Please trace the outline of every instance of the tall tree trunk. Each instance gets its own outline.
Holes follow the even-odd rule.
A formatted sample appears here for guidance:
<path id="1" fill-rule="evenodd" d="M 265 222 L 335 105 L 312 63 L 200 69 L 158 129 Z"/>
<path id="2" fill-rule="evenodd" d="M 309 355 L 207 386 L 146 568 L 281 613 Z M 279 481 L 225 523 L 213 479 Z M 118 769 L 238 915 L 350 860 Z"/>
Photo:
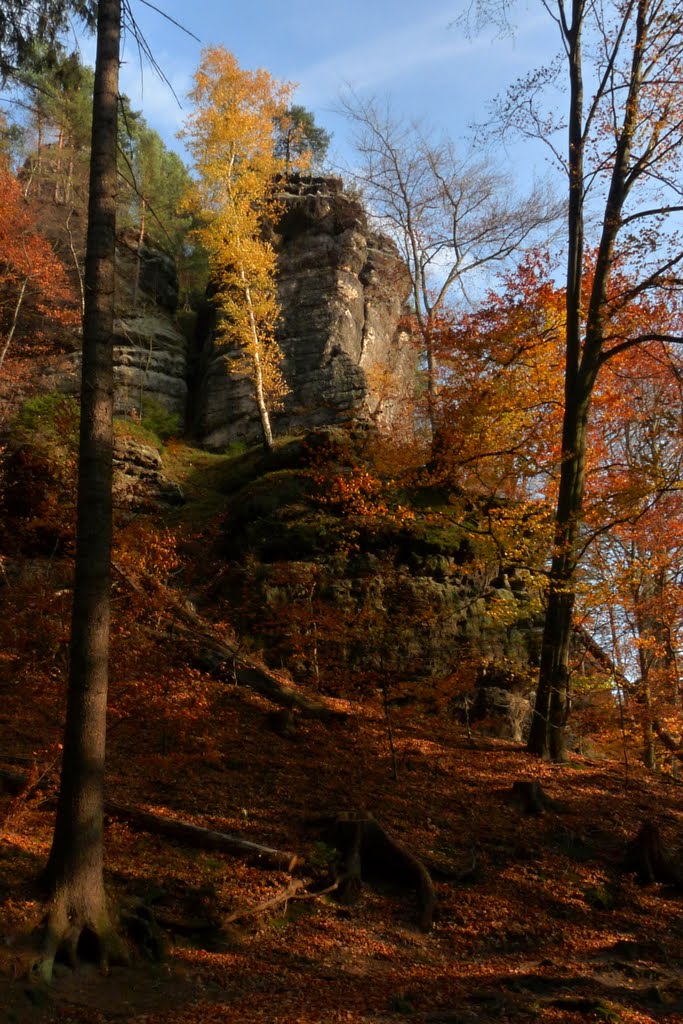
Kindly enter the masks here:
<path id="1" fill-rule="evenodd" d="M 646 12 L 650 0 L 639 0 L 627 101 L 617 138 L 585 323 L 582 308 L 585 191 L 584 162 L 586 139 L 583 109 L 583 84 L 581 39 L 585 9 L 585 0 L 572 0 L 572 23 L 562 23 L 569 65 L 570 99 L 567 164 L 569 169 L 565 392 L 560 483 L 555 524 L 555 545 L 551 571 L 536 707 L 528 744 L 528 752 L 559 761 L 565 757 L 564 728 L 568 711 L 569 685 L 568 663 L 576 589 L 575 577 L 578 559 L 579 533 L 583 512 L 588 419 L 591 398 L 603 356 L 605 336 L 609 318 L 608 295 L 623 207 L 633 180 L 628 169 L 635 130 L 639 122 L 643 55 L 647 38 Z"/>
<path id="2" fill-rule="evenodd" d="M 580 393 L 579 371 L 581 355 L 581 306 L 584 240 L 584 151 L 583 128 L 582 21 L 582 0 L 572 0 L 572 22 L 565 31 L 569 65 L 570 101 L 568 132 L 569 189 L 567 218 L 568 244 L 566 280 L 566 312 L 565 383 L 561 474 L 555 525 L 555 543 L 550 575 L 537 695 L 527 749 L 531 753 L 558 761 L 565 758 L 564 728 L 568 710 L 569 688 L 569 653 L 573 612 L 575 600 L 574 583 L 575 557 L 579 520 L 583 503 L 586 430 L 590 394 Z"/>
<path id="3" fill-rule="evenodd" d="M 12 322 L 4 343 L 0 356 L 0 370 L 2 367 L 6 356 L 16 331 L 19 315 L 24 298 L 30 275 L 27 275 L 23 280 L 13 314 Z"/>
<path id="4" fill-rule="evenodd" d="M 141 263 L 142 259 L 141 252 L 144 242 L 146 226 L 146 202 L 143 197 L 140 202 L 140 217 L 137 244 L 134 281 L 133 294 L 133 307 L 137 309 L 139 297 L 139 291 L 141 271 Z"/>
<path id="5" fill-rule="evenodd" d="M 75 248 L 74 237 L 71 225 L 71 218 L 76 211 L 72 206 L 65 221 L 65 225 L 69 241 L 69 246 L 75 271 L 78 279 L 81 314 L 82 319 L 85 314 L 85 290 L 84 277 L 79 258 Z"/>
<path id="6" fill-rule="evenodd" d="M 74 960 L 85 941 L 103 964 L 121 950 L 110 922 L 103 882 L 103 805 L 110 610 L 110 561 L 112 522 L 113 316 L 114 312 L 117 110 L 121 9 L 119 0 L 99 0 L 97 24 L 97 52 L 93 104 L 92 143 L 86 260 L 76 554 L 69 680 L 61 784 L 53 843 L 44 876 L 51 898 L 45 937 L 43 975 L 49 979 L 55 955 L 61 948 Z"/>
<path id="7" fill-rule="evenodd" d="M 64 201 L 65 190 L 61 181 L 62 165 L 62 156 L 64 148 L 64 140 L 65 136 L 63 126 L 60 126 L 58 131 L 57 150 L 55 165 L 55 171 L 54 192 L 53 196 L 55 205 L 58 205 Z"/>
<path id="8" fill-rule="evenodd" d="M 559 762 L 566 759 L 565 728 L 568 714 L 570 681 L 569 664 L 575 594 L 575 578 L 579 529 L 583 504 L 588 414 L 590 406 L 590 388 L 576 382 L 574 393 L 567 395 L 564 417 L 563 454 L 555 529 L 554 553 L 550 573 L 537 693 L 527 749 L 530 753 Z"/>

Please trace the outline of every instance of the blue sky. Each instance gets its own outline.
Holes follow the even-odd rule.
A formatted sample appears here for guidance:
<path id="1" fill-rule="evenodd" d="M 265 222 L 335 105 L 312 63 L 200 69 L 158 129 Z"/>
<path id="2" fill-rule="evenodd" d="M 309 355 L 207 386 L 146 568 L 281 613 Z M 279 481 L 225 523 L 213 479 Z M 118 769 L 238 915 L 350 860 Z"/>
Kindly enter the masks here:
<path id="1" fill-rule="evenodd" d="M 518 76 L 551 57 L 557 45 L 554 29 L 540 3 L 533 0 L 520 7 L 516 36 L 496 39 L 491 32 L 470 41 L 454 23 L 461 8 L 458 0 L 424 0 L 420 6 L 412 0 L 347 0 L 344 4 L 310 0 L 268 0 L 230 5 L 221 0 L 192 4 L 184 0 L 155 0 L 158 6 L 200 38 L 199 44 L 139 0 L 131 0 L 132 10 L 151 48 L 186 110 L 180 110 L 168 87 L 147 67 L 141 72 L 134 41 L 126 39 L 120 87 L 171 145 L 187 111 L 186 94 L 203 45 L 221 44 L 233 52 L 244 68 L 264 67 L 279 79 L 300 83 L 294 100 L 315 112 L 317 122 L 334 133 L 331 162 L 341 164 L 351 161 L 348 126 L 335 110 L 341 92 L 349 86 L 361 95 L 389 96 L 394 112 L 424 121 L 464 145 L 471 122 L 486 120 L 487 103 Z M 515 147 L 498 158 L 510 164 L 513 175 L 521 180 L 545 172 L 542 152 Z M 91 63 L 94 48 L 90 40 L 83 45 L 84 58 Z"/>

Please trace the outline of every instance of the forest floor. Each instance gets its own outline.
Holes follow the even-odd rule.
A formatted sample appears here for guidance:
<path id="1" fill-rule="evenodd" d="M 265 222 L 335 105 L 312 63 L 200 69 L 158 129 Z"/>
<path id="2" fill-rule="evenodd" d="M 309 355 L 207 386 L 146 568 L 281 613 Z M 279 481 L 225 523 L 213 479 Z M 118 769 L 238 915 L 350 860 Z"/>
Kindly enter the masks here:
<path id="1" fill-rule="evenodd" d="M 21 718 L 0 711 L 0 745 L 5 769 L 34 764 L 48 785 L 29 798 L 0 797 L 0 1001 L 7 1024 L 100 1024 L 117 1021 L 156 1024 L 231 1022 L 238 1024 L 399 1024 L 483 1024 L 490 1021 L 571 1024 L 586 1021 L 674 1024 L 683 1020 L 683 894 L 660 885 L 642 886 L 622 868 L 625 848 L 644 820 L 654 821 L 674 849 L 683 837 L 682 790 L 669 780 L 616 762 L 578 757 L 562 768 L 541 763 L 510 742 L 475 735 L 472 740 L 442 717 L 400 710 L 394 723 L 398 778 L 394 780 L 385 724 L 378 702 L 349 705 L 349 719 L 332 725 L 300 719 L 292 736 L 279 736 L 269 728 L 268 704 L 247 690 L 198 679 L 194 717 L 122 716 L 111 725 L 107 795 L 118 802 L 165 813 L 307 857 L 294 874 L 321 879 L 331 852 L 310 820 L 338 811 L 369 812 L 393 835 L 428 862 L 451 866 L 461 881 L 436 881 L 439 917 L 429 934 L 416 929 L 415 895 L 390 885 L 364 885 L 359 903 L 341 906 L 331 895 L 285 903 L 227 924 L 224 920 L 238 908 L 252 908 L 286 888 L 291 876 L 218 853 L 198 851 L 109 819 L 106 831 L 107 884 L 113 905 L 125 909 L 141 898 L 152 905 L 167 935 L 168 956 L 156 965 L 140 958 L 130 968 L 113 967 L 105 977 L 94 967 L 58 968 L 49 989 L 27 978 L 28 932 L 41 913 L 33 881 L 47 854 L 53 822 L 58 715 L 45 692 L 23 692 Z M 524 814 L 509 798 L 515 780 L 537 780 L 558 805 L 538 815 Z"/>
<path id="2" fill-rule="evenodd" d="M 5 563 L 0 604 L 0 769 L 24 773 L 32 784 L 24 795 L 0 792 L 0 1020 L 5 1024 L 368 1024 L 487 1024 L 497 1022 L 672 1024 L 683 1019 L 683 892 L 670 886 L 641 884 L 624 866 L 626 848 L 645 821 L 653 823 L 674 852 L 683 847 L 683 789 L 671 777 L 645 771 L 633 755 L 628 763 L 573 755 L 566 766 L 552 766 L 527 756 L 520 745 L 466 732 L 447 716 L 405 706 L 393 710 L 395 765 L 379 698 L 328 701 L 349 716 L 328 723 L 298 716 L 293 730 L 278 728 L 271 704 L 248 689 L 212 677 L 195 668 L 174 595 L 176 564 L 163 529 L 151 532 L 143 517 L 131 517 L 117 539 L 107 775 L 107 800 L 163 814 L 302 856 L 293 879 L 324 889 L 335 857 L 332 844 L 315 820 L 335 814 L 372 815 L 394 837 L 426 862 L 450 870 L 451 881 L 434 879 L 439 911 L 432 931 L 419 931 L 416 895 L 387 880 L 364 884 L 358 902 L 346 906 L 330 894 L 278 902 L 267 910 L 254 909 L 288 890 L 293 875 L 212 850 L 207 852 L 143 831 L 112 815 L 106 822 L 106 881 L 112 907 L 128 921 L 141 904 L 151 908 L 165 936 L 166 958 L 155 963 L 138 953 L 130 967 L 57 967 L 49 988 L 34 980 L 35 940 L 31 933 L 44 911 L 34 883 L 49 850 L 57 792 L 68 641 L 71 564 L 53 554 L 67 544 L 55 530 L 67 500 L 52 484 L 30 531 L 15 519 L 8 542 L 36 552 L 47 521 L 46 555 Z M 204 579 L 212 579 L 210 518 L 223 508 L 233 463 L 182 450 L 181 482 L 192 500 L 183 514 L 192 533 L 201 511 L 208 525 L 186 559 Z M 511 798 L 514 782 L 539 782 L 552 802 L 542 814 L 528 814 Z"/>

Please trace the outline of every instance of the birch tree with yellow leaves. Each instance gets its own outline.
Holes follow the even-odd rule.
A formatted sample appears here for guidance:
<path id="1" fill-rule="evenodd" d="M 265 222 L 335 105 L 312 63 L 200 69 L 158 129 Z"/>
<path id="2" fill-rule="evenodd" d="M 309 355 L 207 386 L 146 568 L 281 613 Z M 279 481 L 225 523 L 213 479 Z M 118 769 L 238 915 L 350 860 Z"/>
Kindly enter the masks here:
<path id="1" fill-rule="evenodd" d="M 293 86 L 276 81 L 266 70 L 243 71 L 234 56 L 222 46 L 205 48 L 190 97 L 195 106 L 181 133 L 194 159 L 197 178 L 185 203 L 202 218 L 196 234 L 207 251 L 220 316 L 218 342 L 236 348 L 242 355 L 229 363 L 233 372 L 244 373 L 252 380 L 265 448 L 273 448 L 270 410 L 277 408 L 288 389 L 281 369 L 282 355 L 274 334 L 279 314 L 275 282 L 276 254 L 262 232 L 264 221 L 276 219 L 279 208 L 275 191 L 277 176 L 284 172 L 284 161 L 275 156 L 274 123 L 287 110 Z"/>

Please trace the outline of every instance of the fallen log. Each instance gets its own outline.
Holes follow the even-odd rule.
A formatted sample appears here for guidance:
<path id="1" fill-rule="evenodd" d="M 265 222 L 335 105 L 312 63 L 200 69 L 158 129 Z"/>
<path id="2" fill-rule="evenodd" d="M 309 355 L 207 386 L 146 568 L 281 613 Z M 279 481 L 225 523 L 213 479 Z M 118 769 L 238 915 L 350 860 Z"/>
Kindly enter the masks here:
<path id="1" fill-rule="evenodd" d="M 164 632 L 155 630 L 155 635 L 170 640 L 185 639 L 194 646 L 193 656 L 198 666 L 216 678 L 246 686 L 280 707 L 297 710 L 302 717 L 326 722 L 345 721 L 349 713 L 327 705 L 322 701 L 308 696 L 288 685 L 267 669 L 241 653 L 237 647 L 216 636 L 212 625 L 184 602 L 167 590 L 165 597 L 173 617 L 173 628 Z M 123 581 L 137 593 L 144 593 L 144 588 L 114 563 L 114 568 Z"/>
<path id="2" fill-rule="evenodd" d="M 26 787 L 28 783 L 28 778 L 25 774 L 10 771 L 4 769 L 0 769 L 0 789 L 15 795 L 20 794 Z"/>
<path id="3" fill-rule="evenodd" d="M 295 853 L 272 848 L 164 815 L 143 810 L 139 808 L 126 806 L 108 800 L 103 804 L 106 815 L 124 820 L 135 826 L 153 834 L 163 835 L 195 848 L 217 850 L 231 855 L 250 858 L 256 866 L 279 871 L 291 872 L 300 861 L 300 857 Z M 38 788 L 44 776 L 36 783 L 30 784 L 29 776 L 0 768 L 0 787 L 13 794 L 31 793 Z"/>
<path id="4" fill-rule="evenodd" d="M 219 643 L 214 637 L 203 637 L 204 646 L 196 652 L 195 659 L 198 665 L 214 677 L 248 687 L 278 706 L 286 709 L 298 711 L 302 717 L 325 722 L 344 721 L 348 718 L 347 712 L 333 708 L 292 688 L 262 667 L 246 661 L 235 649 L 224 643 Z"/>
<path id="5" fill-rule="evenodd" d="M 224 833 L 204 828 L 200 826 L 164 815 L 118 804 L 112 801 L 105 801 L 104 809 L 106 814 L 120 819 L 151 833 L 165 836 L 196 848 L 219 851 L 236 856 L 247 857 L 257 866 L 273 870 L 291 872 L 301 859 L 297 854 L 268 847 Z"/>
<path id="6" fill-rule="evenodd" d="M 21 797 L 25 801 L 39 791 L 47 787 L 50 775 L 60 758 L 55 758 L 38 776 L 36 771 L 29 774 L 20 773 L 4 769 L 0 770 L 0 789 Z"/>

